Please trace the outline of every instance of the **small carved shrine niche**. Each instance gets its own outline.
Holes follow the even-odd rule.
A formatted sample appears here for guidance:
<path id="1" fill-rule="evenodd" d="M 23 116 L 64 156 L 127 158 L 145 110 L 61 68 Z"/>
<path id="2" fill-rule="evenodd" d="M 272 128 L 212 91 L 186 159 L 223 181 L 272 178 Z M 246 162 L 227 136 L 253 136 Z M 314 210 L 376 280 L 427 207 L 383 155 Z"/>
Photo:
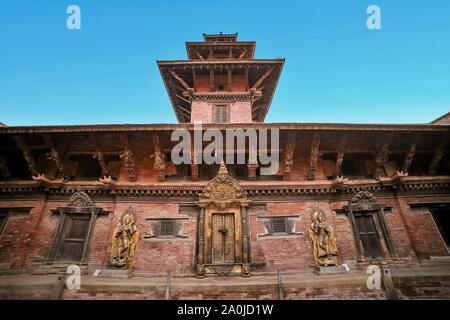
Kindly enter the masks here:
<path id="1" fill-rule="evenodd" d="M 77 191 L 70 198 L 66 206 L 52 210 L 53 213 L 60 214 L 60 219 L 58 228 L 54 238 L 52 246 L 49 252 L 48 259 L 49 262 L 73 263 L 80 263 L 82 264 L 86 262 L 90 239 L 96 219 L 100 215 L 108 214 L 108 212 L 96 207 L 92 199 L 83 191 Z"/>

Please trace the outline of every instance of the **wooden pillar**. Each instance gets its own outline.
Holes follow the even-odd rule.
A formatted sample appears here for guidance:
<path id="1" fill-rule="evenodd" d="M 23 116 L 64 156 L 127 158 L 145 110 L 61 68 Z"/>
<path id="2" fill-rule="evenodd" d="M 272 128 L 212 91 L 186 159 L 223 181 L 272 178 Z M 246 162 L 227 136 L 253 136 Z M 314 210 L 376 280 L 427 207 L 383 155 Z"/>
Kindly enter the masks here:
<path id="1" fill-rule="evenodd" d="M 227 68 L 227 91 L 231 92 L 232 90 L 232 68 L 233 67 L 229 66 Z"/>
<path id="2" fill-rule="evenodd" d="M 201 206 L 200 210 L 201 209 L 198 220 L 198 242 L 197 263 L 197 277 L 202 278 L 204 277 L 205 273 L 204 267 L 205 261 L 204 253 L 205 243 L 204 234 L 205 212 L 205 208 Z"/>
<path id="3" fill-rule="evenodd" d="M 242 242 L 243 240 L 242 246 L 243 244 L 242 251 L 242 264 L 243 262 L 242 271 L 242 276 L 247 277 L 249 276 L 250 269 L 249 265 L 250 259 L 250 247 L 249 242 L 250 240 L 248 234 L 249 236 L 249 228 L 248 217 L 247 206 L 245 205 L 246 206 L 241 206 L 242 220 Z"/>
<path id="4" fill-rule="evenodd" d="M 209 88 L 210 86 L 210 91 L 213 92 L 215 91 L 215 85 L 214 72 L 214 68 L 213 66 L 209 66 L 210 77 L 210 81 Z"/>

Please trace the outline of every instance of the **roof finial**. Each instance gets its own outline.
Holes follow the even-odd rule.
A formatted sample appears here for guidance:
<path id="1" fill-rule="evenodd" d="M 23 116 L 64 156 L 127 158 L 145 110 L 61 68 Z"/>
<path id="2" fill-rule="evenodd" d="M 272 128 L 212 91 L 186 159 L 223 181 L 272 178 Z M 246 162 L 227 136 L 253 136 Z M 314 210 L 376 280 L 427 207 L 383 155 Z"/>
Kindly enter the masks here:
<path id="1" fill-rule="evenodd" d="M 228 171 L 226 166 L 223 160 L 222 161 L 220 165 L 219 172 L 218 170 L 218 175 L 228 175 Z"/>

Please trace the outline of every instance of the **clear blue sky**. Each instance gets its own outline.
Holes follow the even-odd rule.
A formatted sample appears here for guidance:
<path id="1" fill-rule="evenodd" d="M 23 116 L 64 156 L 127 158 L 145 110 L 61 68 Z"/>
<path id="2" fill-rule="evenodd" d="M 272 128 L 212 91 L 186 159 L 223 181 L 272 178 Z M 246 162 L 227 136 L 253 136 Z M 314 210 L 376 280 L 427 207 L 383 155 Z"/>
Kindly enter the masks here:
<path id="1" fill-rule="evenodd" d="M 285 66 L 266 122 L 426 123 L 450 110 L 450 0 L 350 0 L 270 1 L 266 0 L 184 1 L 45 0 L 2 0 L 0 4 L 0 122 L 11 125 L 138 123 L 174 123 L 176 119 L 156 64 L 156 60 L 186 59 L 184 41 L 202 41 L 202 33 L 239 33 L 239 40 L 257 40 L 256 58 L 286 58 Z M 366 26 L 368 4 L 378 4 L 382 11 L 382 30 L 369 31 Z M 82 15 L 81 30 L 67 30 L 66 25 L 66 8 L 72 4 L 80 5 Z"/>

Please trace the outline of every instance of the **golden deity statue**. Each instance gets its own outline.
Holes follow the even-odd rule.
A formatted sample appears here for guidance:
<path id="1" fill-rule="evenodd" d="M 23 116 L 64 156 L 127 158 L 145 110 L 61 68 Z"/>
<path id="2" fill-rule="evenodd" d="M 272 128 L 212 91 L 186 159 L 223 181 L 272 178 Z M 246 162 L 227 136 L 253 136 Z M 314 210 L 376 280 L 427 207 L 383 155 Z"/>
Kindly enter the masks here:
<path id="1" fill-rule="evenodd" d="M 338 264 L 338 253 L 336 245 L 336 240 L 333 229 L 330 223 L 325 221 L 325 215 L 323 211 L 319 209 L 315 209 L 312 214 L 312 222 L 309 229 L 309 238 L 311 243 L 315 265 L 318 266 L 333 266 Z"/>
<path id="2" fill-rule="evenodd" d="M 139 232 L 137 227 L 132 209 L 130 207 L 122 219 L 122 223 L 118 224 L 118 225 L 114 231 L 112 238 L 112 245 L 111 250 L 110 265 L 115 268 L 130 269 L 134 267 L 134 262 L 135 251 L 139 238 Z"/>

